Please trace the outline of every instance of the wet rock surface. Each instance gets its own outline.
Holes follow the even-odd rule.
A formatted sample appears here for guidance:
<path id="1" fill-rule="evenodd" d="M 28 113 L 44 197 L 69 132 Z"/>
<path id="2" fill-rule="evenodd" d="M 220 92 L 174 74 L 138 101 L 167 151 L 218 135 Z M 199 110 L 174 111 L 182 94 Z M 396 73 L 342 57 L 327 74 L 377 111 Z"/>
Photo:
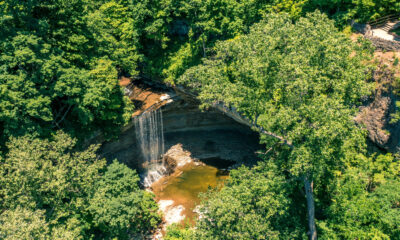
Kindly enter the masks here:
<path id="1" fill-rule="evenodd" d="M 176 168 L 185 166 L 185 165 L 190 163 L 194 161 L 193 160 L 190 152 L 184 150 L 182 146 L 182 144 L 177 144 L 173 146 L 164 154 L 164 163 L 167 170 L 168 174 L 171 174 L 175 172 Z"/>

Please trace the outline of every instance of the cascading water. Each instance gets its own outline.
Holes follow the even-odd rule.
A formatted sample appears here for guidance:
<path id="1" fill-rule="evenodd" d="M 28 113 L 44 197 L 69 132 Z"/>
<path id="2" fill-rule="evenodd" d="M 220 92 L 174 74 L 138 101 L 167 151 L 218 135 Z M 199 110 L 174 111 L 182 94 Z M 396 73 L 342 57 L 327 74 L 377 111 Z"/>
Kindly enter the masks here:
<path id="1" fill-rule="evenodd" d="M 163 124 L 163 120 L 162 113 L 161 109 L 158 109 L 154 111 L 149 111 L 142 114 L 135 119 L 136 138 L 139 144 L 143 159 L 144 159 L 144 166 L 147 171 L 146 175 L 144 179 L 144 186 L 147 187 L 151 186 L 151 184 L 161 178 L 165 174 L 166 170 L 162 156 L 164 153 L 164 143 Z"/>

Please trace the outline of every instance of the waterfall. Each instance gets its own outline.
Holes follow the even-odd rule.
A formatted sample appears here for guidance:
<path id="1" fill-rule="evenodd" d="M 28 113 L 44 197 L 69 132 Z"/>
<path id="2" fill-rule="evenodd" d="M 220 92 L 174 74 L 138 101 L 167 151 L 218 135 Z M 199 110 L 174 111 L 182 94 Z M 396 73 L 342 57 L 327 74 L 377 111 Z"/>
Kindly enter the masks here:
<path id="1" fill-rule="evenodd" d="M 162 157 L 164 153 L 164 143 L 163 124 L 163 120 L 162 113 L 161 109 L 158 109 L 154 111 L 149 111 L 142 114 L 135 119 L 135 128 L 137 141 L 140 147 L 141 152 L 144 162 L 145 169 L 147 170 L 146 176 L 144 179 L 144 184 L 147 188 L 154 182 L 163 176 L 166 171 Z"/>

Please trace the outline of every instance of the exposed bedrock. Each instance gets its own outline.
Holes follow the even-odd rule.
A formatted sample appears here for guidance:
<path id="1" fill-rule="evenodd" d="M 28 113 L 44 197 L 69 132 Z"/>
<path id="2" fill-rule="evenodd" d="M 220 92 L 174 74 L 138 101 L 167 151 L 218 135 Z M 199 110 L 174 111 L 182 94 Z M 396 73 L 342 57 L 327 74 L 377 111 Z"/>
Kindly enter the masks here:
<path id="1" fill-rule="evenodd" d="M 200 160 L 215 159 L 228 160 L 240 163 L 245 163 L 252 164 L 256 159 L 255 152 L 263 147 L 259 145 L 259 139 L 258 134 L 250 129 L 249 127 L 239 123 L 217 110 L 213 110 L 201 111 L 196 101 L 185 100 L 180 98 L 173 102 L 162 107 L 163 123 L 165 143 L 165 152 L 177 144 L 182 144 L 183 150 L 190 152 L 192 157 Z M 100 150 L 100 154 L 105 157 L 109 161 L 116 159 L 134 168 L 140 168 L 143 161 L 136 139 L 135 127 L 131 123 L 131 127 L 122 132 L 117 140 L 104 143 Z"/>
<path id="2" fill-rule="evenodd" d="M 374 74 L 374 78 L 376 85 L 375 93 L 371 97 L 370 101 L 360 108 L 360 111 L 355 120 L 360 124 L 364 125 L 368 132 L 368 136 L 371 142 L 378 147 L 383 150 L 395 153 L 399 152 L 400 148 L 400 121 L 393 121 L 393 114 L 396 114 L 397 110 L 396 103 L 398 101 L 398 97 L 393 91 L 393 82 L 394 78 L 393 74 L 390 70 L 381 67 L 376 70 Z"/>

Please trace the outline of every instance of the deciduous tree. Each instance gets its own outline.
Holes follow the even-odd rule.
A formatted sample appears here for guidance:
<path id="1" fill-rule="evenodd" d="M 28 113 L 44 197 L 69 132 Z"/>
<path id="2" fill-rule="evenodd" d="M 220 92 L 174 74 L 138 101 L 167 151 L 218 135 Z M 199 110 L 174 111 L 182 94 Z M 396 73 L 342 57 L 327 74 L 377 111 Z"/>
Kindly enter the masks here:
<path id="1" fill-rule="evenodd" d="M 139 179 L 136 172 L 117 162 L 112 163 L 107 167 L 104 159 L 98 159 L 96 152 L 98 146 L 94 145 L 83 151 L 75 151 L 76 141 L 64 133 L 59 132 L 54 136 L 54 140 L 43 140 L 28 136 L 17 138 L 12 138 L 8 145 L 9 151 L 5 158 L 0 162 L 0 208 L 3 213 L 0 218 L 0 222 L 8 222 L 0 230 L 0 237 L 4 236 L 8 239 L 15 239 L 15 236 L 31 236 L 40 239 L 89 239 L 93 237 L 127 239 L 132 235 L 145 233 L 155 227 L 159 223 L 160 218 L 157 212 L 157 206 L 151 194 L 139 189 L 138 184 Z M 31 222 L 32 226 L 26 228 L 16 227 L 19 224 L 28 226 Z"/>
<path id="2" fill-rule="evenodd" d="M 249 34 L 217 44 L 215 55 L 204 61 L 205 64 L 189 69 L 178 81 L 197 92 L 199 97 L 206 107 L 222 103 L 239 111 L 253 123 L 261 133 L 268 132 L 265 143 L 270 147 L 284 141 L 286 147 L 279 150 L 287 152 L 277 159 L 282 169 L 286 169 L 293 177 L 303 180 L 308 209 L 309 233 L 311 239 L 316 239 L 314 194 L 315 188 L 323 188 L 325 184 L 315 185 L 323 179 L 329 178 L 334 170 L 341 169 L 354 160 L 355 153 L 364 151 L 364 133 L 353 123 L 353 117 L 357 110 L 355 107 L 362 97 L 368 94 L 369 86 L 365 81 L 369 76 L 366 62 L 371 50 L 363 43 L 354 43 L 334 27 L 334 23 L 321 13 L 315 12 L 293 23 L 288 15 L 271 15 L 263 22 L 254 26 Z"/>

